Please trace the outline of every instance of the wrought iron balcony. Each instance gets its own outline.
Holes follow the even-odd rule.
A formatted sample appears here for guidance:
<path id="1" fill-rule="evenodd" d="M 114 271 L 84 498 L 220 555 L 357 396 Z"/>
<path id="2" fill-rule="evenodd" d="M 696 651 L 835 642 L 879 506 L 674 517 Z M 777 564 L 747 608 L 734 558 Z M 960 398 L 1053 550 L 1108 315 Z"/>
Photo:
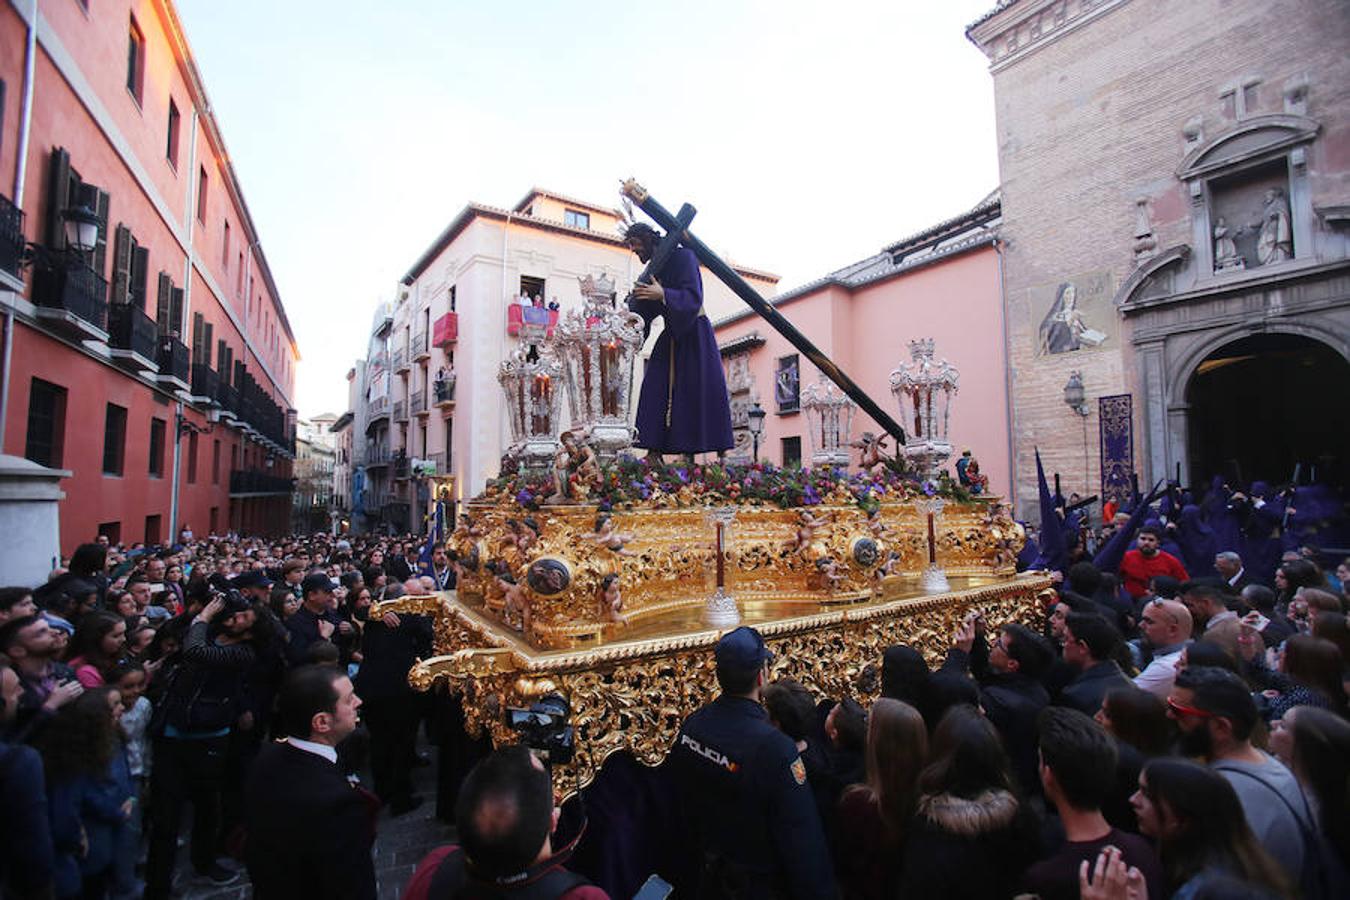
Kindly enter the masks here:
<path id="1" fill-rule="evenodd" d="M 55 330 L 62 331 L 80 339 L 107 340 L 108 303 L 107 299 L 108 288 L 106 280 L 91 268 L 80 262 L 72 266 L 56 264 L 40 265 L 34 271 L 32 295 L 38 317 Z"/>
<path id="2" fill-rule="evenodd" d="M 293 492 L 295 483 L 294 479 L 256 470 L 235 470 L 230 472 L 230 496 L 288 495 Z"/>
<path id="3" fill-rule="evenodd" d="M 191 367 L 191 393 L 193 397 L 205 402 L 216 404 L 219 384 L 219 375 L 207 365 L 202 363 L 194 363 Z"/>
<path id="4" fill-rule="evenodd" d="M 392 368 L 397 372 L 403 372 L 410 369 L 410 365 L 408 353 L 405 348 L 397 348 L 392 351 Z"/>
<path id="5" fill-rule="evenodd" d="M 393 405 L 393 417 L 395 421 L 406 421 L 408 418 L 408 406 L 406 401 L 402 400 L 396 400 Z"/>
<path id="6" fill-rule="evenodd" d="M 410 458 L 401 450 L 394 454 L 392 461 L 393 475 L 393 479 L 407 479 L 410 474 Z"/>
<path id="7" fill-rule="evenodd" d="M 434 403 L 438 406 L 446 406 L 453 405 L 455 401 L 455 392 L 456 376 L 452 373 L 437 379 L 433 382 Z"/>
<path id="8" fill-rule="evenodd" d="M 365 464 L 367 468 L 384 467 L 388 466 L 391 460 L 391 456 L 389 448 L 386 444 L 366 444 Z"/>
<path id="9" fill-rule="evenodd" d="M 217 384 L 216 401 L 224 413 L 231 418 L 236 418 L 241 414 L 239 393 L 229 384 L 227 380 L 222 378 Z"/>
<path id="10" fill-rule="evenodd" d="M 387 418 L 389 415 L 389 400 L 387 396 L 383 396 L 370 399 L 368 406 L 368 412 L 369 420 L 372 422 L 380 418 Z"/>
<path id="11" fill-rule="evenodd" d="M 18 278 L 20 274 L 20 263 L 22 259 L 25 243 L 23 231 L 24 213 L 5 196 L 0 195 L 0 271 Z"/>
<path id="12" fill-rule="evenodd" d="M 184 389 L 188 388 L 190 373 L 190 363 L 189 350 L 181 341 L 169 334 L 159 335 L 156 360 L 159 368 L 158 377 L 160 381 L 167 382 Z"/>
<path id="13" fill-rule="evenodd" d="M 412 393 L 410 401 L 411 412 L 415 415 L 426 415 L 428 412 L 425 390 L 417 390 Z"/>
<path id="14" fill-rule="evenodd" d="M 158 330 L 156 323 L 137 305 L 129 303 L 117 303 L 109 306 L 108 341 L 114 360 L 132 371 L 154 370 L 156 365 Z"/>
<path id="15" fill-rule="evenodd" d="M 430 354 L 430 350 L 427 332 L 422 331 L 413 334 L 410 349 L 410 355 L 414 361 L 420 361 L 429 358 Z"/>
<path id="16" fill-rule="evenodd" d="M 445 348 L 451 346 L 457 341 L 458 331 L 458 317 L 457 312 L 448 312 L 439 317 L 433 325 L 432 336 L 432 344 L 439 348 Z"/>

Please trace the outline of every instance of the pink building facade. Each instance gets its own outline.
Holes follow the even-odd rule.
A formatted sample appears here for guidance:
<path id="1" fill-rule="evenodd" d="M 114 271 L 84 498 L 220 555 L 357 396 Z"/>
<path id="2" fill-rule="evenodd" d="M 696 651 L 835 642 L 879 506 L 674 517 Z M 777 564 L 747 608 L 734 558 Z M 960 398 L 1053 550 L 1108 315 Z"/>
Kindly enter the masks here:
<path id="1" fill-rule="evenodd" d="M 73 2 L 0 5 L 0 287 L 0 307 L 4 313 L 2 451 L 72 473 L 62 482 L 61 547 L 65 553 L 101 532 L 123 543 L 170 541 L 185 524 L 197 532 L 283 532 L 287 527 L 294 434 L 293 386 L 298 349 L 176 11 L 169 1 Z M 63 227 L 80 206 L 97 217 L 98 245 L 88 253 L 68 248 Z"/>
<path id="2" fill-rule="evenodd" d="M 899 413 L 890 388 L 890 372 L 910 359 L 909 340 L 934 338 L 937 356 L 949 360 L 960 372 L 960 390 L 953 406 L 949 435 L 958 457 L 963 448 L 973 451 L 995 494 L 1007 496 L 1010 489 L 1010 442 L 998 238 L 1000 205 L 996 194 L 962 215 L 887 247 L 879 253 L 780 296 L 772 302 L 781 313 L 893 417 Z M 746 412 L 756 400 L 766 412 L 758 458 L 782 465 L 811 464 L 807 416 L 801 405 L 801 393 L 823 376 L 808 360 L 763 320 L 747 310 L 714 323 L 727 368 L 737 438 L 736 457 L 749 458 L 753 450 Z M 856 440 L 864 432 L 884 433 L 862 410 L 855 411 L 850 440 Z"/>

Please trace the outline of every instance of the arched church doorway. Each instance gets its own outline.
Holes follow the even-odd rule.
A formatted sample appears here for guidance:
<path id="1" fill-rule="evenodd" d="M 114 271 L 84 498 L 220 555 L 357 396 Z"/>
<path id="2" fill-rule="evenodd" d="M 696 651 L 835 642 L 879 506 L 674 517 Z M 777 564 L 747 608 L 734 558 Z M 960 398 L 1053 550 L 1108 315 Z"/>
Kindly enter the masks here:
<path id="1" fill-rule="evenodd" d="M 1297 468 L 1300 482 L 1315 480 L 1336 485 L 1345 484 L 1346 451 L 1350 433 L 1346 419 L 1345 398 L 1350 397 L 1350 362 L 1324 343 L 1298 335 L 1265 333 L 1242 338 L 1213 351 L 1198 365 L 1187 386 L 1186 399 L 1189 408 L 1188 452 L 1192 485 L 1207 486 L 1215 474 L 1234 486 L 1260 480 L 1276 485 L 1289 483 Z"/>

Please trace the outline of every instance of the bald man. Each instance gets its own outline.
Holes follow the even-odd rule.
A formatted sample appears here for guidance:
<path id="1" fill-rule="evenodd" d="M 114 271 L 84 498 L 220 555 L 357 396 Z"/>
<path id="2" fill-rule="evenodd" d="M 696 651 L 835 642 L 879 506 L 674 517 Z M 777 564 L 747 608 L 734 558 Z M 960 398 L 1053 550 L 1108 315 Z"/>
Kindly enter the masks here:
<path id="1" fill-rule="evenodd" d="M 1191 613 L 1182 602 L 1158 599 L 1144 604 L 1140 628 L 1153 653 L 1152 661 L 1133 680 L 1135 685 L 1166 700 L 1173 688 L 1176 676 L 1176 666 L 1182 651 L 1190 640 L 1193 622 Z"/>

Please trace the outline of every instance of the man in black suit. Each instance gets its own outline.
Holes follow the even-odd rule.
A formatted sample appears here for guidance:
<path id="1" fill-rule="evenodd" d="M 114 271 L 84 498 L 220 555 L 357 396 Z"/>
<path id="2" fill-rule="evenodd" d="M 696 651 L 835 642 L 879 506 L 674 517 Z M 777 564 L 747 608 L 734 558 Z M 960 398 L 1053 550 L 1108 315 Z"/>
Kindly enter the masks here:
<path id="1" fill-rule="evenodd" d="M 356 729 L 360 701 L 346 675 L 334 668 L 306 665 L 290 673 L 278 697 L 278 727 L 289 736 L 264 748 L 254 764 L 245 791 L 247 835 L 247 865 L 256 898 L 341 898 L 345 900 L 373 900 L 377 895 L 372 853 L 375 834 L 373 813 L 364 793 L 352 786 L 338 768 L 336 746 Z"/>

